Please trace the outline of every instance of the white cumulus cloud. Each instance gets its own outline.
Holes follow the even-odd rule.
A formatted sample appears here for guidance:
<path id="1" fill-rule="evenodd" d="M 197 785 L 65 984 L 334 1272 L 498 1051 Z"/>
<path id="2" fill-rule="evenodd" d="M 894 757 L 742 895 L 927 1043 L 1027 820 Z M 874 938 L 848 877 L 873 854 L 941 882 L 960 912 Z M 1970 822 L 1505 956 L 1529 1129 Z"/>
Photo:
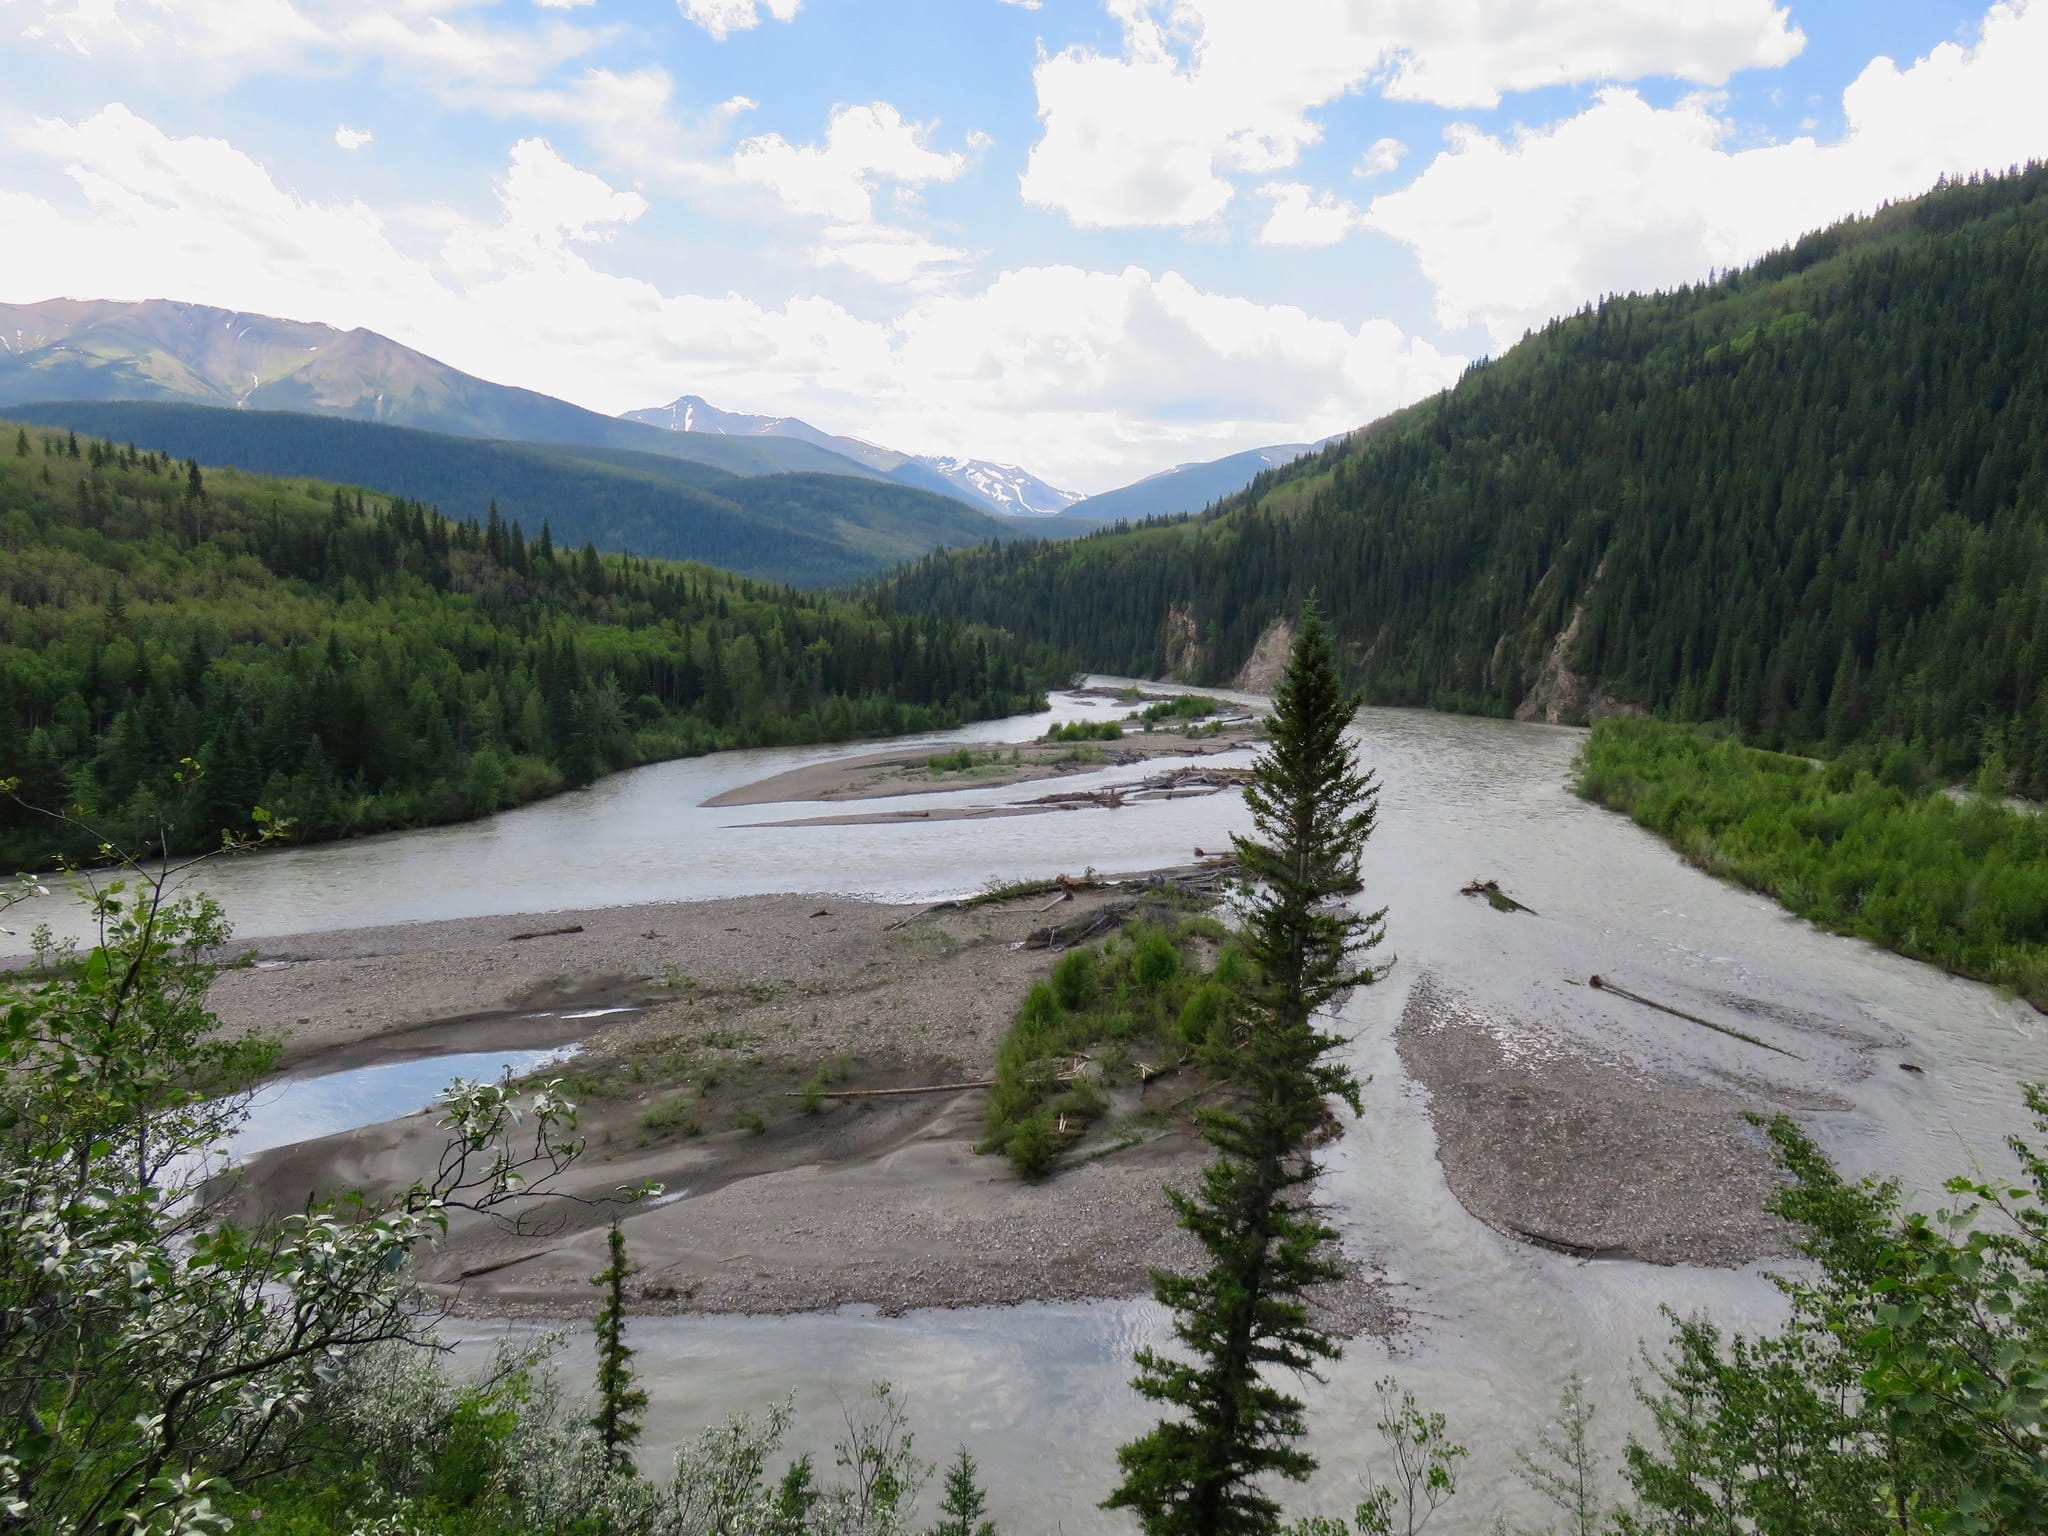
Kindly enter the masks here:
<path id="1" fill-rule="evenodd" d="M 1359 225 L 1361 217 L 1359 209 L 1327 192 L 1319 193 L 1301 183 L 1268 183 L 1258 190 L 1273 203 L 1267 219 L 1258 236 L 1259 243 L 1272 246 L 1319 247 L 1337 243 Z"/>
<path id="2" fill-rule="evenodd" d="M 338 147 L 346 151 L 353 151 L 372 142 L 374 137 L 370 131 L 357 129 L 341 124 L 334 130 L 333 139 Z"/>
<path id="3" fill-rule="evenodd" d="M 1120 53 L 1075 46 L 1039 60 L 1034 76 L 1042 131 L 1020 183 L 1026 201 L 1057 210 L 1081 227 L 1192 226 L 1215 218 L 1232 201 L 1238 174 L 1270 175 L 1291 165 L 1323 132 L 1314 114 L 1347 93 L 1377 85 L 1389 95 L 1443 105 L 1495 105 L 1502 93 L 1571 82 L 1667 75 L 1717 85 L 1740 68 L 1781 64 L 1799 51 L 1805 39 L 1776 0 L 1408 0 L 1386 0 L 1370 6 L 1334 0 L 1107 0 L 1124 34 Z"/>
<path id="4" fill-rule="evenodd" d="M 1842 95 L 1846 132 L 1828 144 L 1807 136 L 1776 144 L 1738 148 L 1714 98 L 1702 94 L 1661 109 L 1627 88 L 1609 87 L 1588 109 L 1549 126 L 1497 137 L 1467 127 L 1452 130 L 1448 146 L 1408 186 L 1373 200 L 1368 225 L 1412 246 L 1447 324 L 1482 323 L 1497 344 L 1603 293 L 1653 289 L 1704 277 L 1708 268 L 1741 264 L 1817 226 L 1926 189 L 1941 175 L 1995 168 L 2047 154 L 2048 4 L 2006 0 L 1992 7 L 1972 45 L 1945 43 L 1906 68 L 1882 57 L 1867 65 Z"/>
<path id="5" fill-rule="evenodd" d="M 875 183 L 885 181 L 913 187 L 953 180 L 964 172 L 969 162 L 966 153 L 937 151 L 928 146 L 926 126 L 905 121 L 896 107 L 884 102 L 834 108 L 823 143 L 795 145 L 773 132 L 742 141 L 732 159 L 732 173 L 739 182 L 767 187 L 792 211 L 845 223 L 869 222 Z"/>
<path id="6" fill-rule="evenodd" d="M 764 14 L 780 22 L 791 22 L 800 8 L 800 0 L 678 0 L 682 15 L 720 41 L 734 32 L 749 30 L 759 25 Z"/>

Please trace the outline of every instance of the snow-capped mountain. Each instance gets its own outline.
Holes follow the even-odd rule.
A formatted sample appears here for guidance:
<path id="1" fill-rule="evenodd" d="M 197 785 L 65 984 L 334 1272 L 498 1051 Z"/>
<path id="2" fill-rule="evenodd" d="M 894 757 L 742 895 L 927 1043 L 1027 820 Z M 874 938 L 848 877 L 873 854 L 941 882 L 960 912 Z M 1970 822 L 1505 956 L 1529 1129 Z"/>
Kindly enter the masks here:
<path id="1" fill-rule="evenodd" d="M 1084 498 L 1077 493 L 1061 490 L 1017 466 L 946 456 L 920 456 L 916 461 L 994 510 L 1008 515 L 1051 516 L 1058 515 Z"/>
<path id="2" fill-rule="evenodd" d="M 625 419 L 678 432 L 799 439 L 840 455 L 899 482 L 949 495 L 981 509 L 1008 516 L 1057 516 L 1082 498 L 1076 493 L 1060 490 L 1019 467 L 950 456 L 910 455 L 848 436 L 829 434 L 797 418 L 762 416 L 723 410 L 694 395 L 684 395 L 667 405 L 624 413 Z"/>

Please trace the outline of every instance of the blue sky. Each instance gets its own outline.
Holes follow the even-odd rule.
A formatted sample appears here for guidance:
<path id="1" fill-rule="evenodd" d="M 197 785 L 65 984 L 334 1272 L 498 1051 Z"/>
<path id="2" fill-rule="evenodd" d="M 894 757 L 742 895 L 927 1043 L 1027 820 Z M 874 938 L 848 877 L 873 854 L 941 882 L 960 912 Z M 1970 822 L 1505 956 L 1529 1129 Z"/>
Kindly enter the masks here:
<path id="1" fill-rule="evenodd" d="M 1041 0 L 31 0 L 0 0 L 0 299 L 163 296 L 379 330 L 473 372 L 616 411 L 696 392 L 729 409 L 787 412 L 906 449 L 1009 460 L 1085 492 L 1177 463 L 1351 427 L 1450 382 L 1466 362 L 1603 293 L 1686 282 L 1936 179 L 2048 153 L 2048 0 Z"/>

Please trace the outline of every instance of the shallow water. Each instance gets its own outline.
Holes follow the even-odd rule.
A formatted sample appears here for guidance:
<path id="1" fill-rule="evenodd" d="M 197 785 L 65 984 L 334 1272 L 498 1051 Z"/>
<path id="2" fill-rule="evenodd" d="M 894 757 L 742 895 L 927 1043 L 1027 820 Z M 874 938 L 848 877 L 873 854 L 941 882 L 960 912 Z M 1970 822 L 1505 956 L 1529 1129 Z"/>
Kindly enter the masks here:
<path id="1" fill-rule="evenodd" d="M 571 1058 L 575 1046 L 557 1048 L 453 1053 L 370 1065 L 317 1075 L 284 1077 L 265 1084 L 252 1093 L 243 1124 L 226 1149 L 231 1159 L 242 1160 L 270 1149 L 411 1115 L 434 1104 L 455 1079 L 493 1083 L 508 1075 L 518 1078 Z"/>
<path id="2" fill-rule="evenodd" d="M 1324 1193 L 1353 1253 L 1384 1268 L 1413 1321 L 1392 1348 L 1361 1340 L 1308 1396 L 1323 1473 L 1295 1502 L 1300 1509 L 1347 1510 L 1374 1445 L 1375 1381 L 1391 1370 L 1473 1448 L 1466 1488 L 1431 1530 L 1484 1530 L 1511 1481 L 1511 1448 L 1530 1439 L 1569 1370 L 1586 1375 L 1608 1443 L 1636 1419 L 1629 1386 L 1639 1339 L 1662 1337 L 1661 1306 L 1754 1326 L 1777 1316 L 1776 1296 L 1760 1274 L 1577 1260 L 1505 1240 L 1463 1211 L 1439 1171 L 1425 1093 L 1401 1069 L 1392 1034 L 1410 986 L 1423 974 L 1523 1038 L 1614 1048 L 1689 1081 L 1762 1071 L 1841 1092 L 1849 1108 L 1803 1118 L 1850 1173 L 1894 1172 L 1923 1194 L 1973 1163 L 1999 1164 L 2003 1134 L 2019 1126 L 2017 1083 L 2048 1078 L 2048 1020 L 1988 989 L 1815 930 L 1766 901 L 1706 878 L 1626 820 L 1576 800 L 1564 787 L 1579 731 L 1372 709 L 1358 721 L 1365 757 L 1382 779 L 1379 825 L 1367 854 L 1368 898 L 1388 907 L 1388 977 L 1354 996 L 1344 1013 L 1367 1110 L 1332 1152 Z M 246 858 L 214 866 L 205 877 L 247 936 L 463 915 L 796 890 L 932 899 L 1007 878 L 1180 863 L 1244 825 L 1237 795 L 1022 818 L 849 827 L 753 828 L 775 808 L 702 809 L 703 798 L 799 764 L 875 750 L 870 744 L 737 754 L 650 767 L 482 823 Z M 1148 1302 L 910 1315 L 636 1320 L 632 1339 L 654 1403 L 646 1446 L 650 1467 L 704 1424 L 795 1392 L 800 1415 L 795 1444 L 829 1464 L 842 1410 L 877 1376 L 896 1382 L 933 1457 L 965 1442 L 985 1466 L 997 1515 L 1019 1531 L 1129 1529 L 1093 1508 L 1113 1479 L 1113 1447 L 1152 1418 L 1127 1385 L 1132 1349 L 1158 1337 L 1163 1319 Z M 1580 985 L 1593 972 L 1693 1011 L 1737 1008 L 1772 1038 L 1771 1009 L 1800 1018 L 1801 1068 Z M 1030 739 L 1047 728 L 1043 714 L 926 738 L 933 745 Z M 1457 892 L 1471 878 L 1493 878 L 1538 915 L 1503 914 Z M 919 805 L 998 803 L 1016 791 L 984 788 L 919 798 Z M 1108 706 L 1063 698 L 1057 719 L 1108 715 Z M 1507 1513 L 1527 1521 L 1543 1513 L 1509 1492 Z M 448 1060 L 414 1066 L 446 1080 Z M 1132 777 L 1120 768 L 1075 783 Z"/>

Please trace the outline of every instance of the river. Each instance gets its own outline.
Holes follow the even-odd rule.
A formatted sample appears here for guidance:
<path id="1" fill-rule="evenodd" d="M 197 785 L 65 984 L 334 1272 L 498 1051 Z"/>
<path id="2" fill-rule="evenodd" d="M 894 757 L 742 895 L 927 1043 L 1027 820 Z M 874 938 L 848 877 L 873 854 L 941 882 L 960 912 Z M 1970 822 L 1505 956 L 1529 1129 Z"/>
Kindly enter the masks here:
<path id="1" fill-rule="evenodd" d="M 1391 974 L 1353 996 L 1342 1017 L 1366 1091 L 1365 1112 L 1333 1150 L 1323 1192 L 1352 1252 L 1386 1270 L 1413 1323 L 1391 1346 L 1361 1339 L 1307 1396 L 1322 1473 L 1295 1505 L 1335 1512 L 1356 1502 L 1356 1474 L 1377 1461 L 1375 1381 L 1391 1372 L 1471 1447 L 1466 1488 L 1431 1529 L 1484 1530 L 1498 1507 L 1525 1521 L 1543 1513 L 1512 1488 L 1512 1448 L 1531 1439 L 1569 1370 L 1582 1372 L 1601 1411 L 1595 1431 L 1608 1448 L 1638 1417 L 1629 1389 L 1639 1340 L 1663 1337 L 1659 1308 L 1703 1309 L 1729 1324 L 1759 1326 L 1778 1316 L 1776 1296 L 1760 1273 L 1577 1260 L 1504 1239 L 1464 1211 L 1439 1170 L 1425 1092 L 1405 1075 L 1392 1040 L 1408 988 L 1425 973 L 1504 1015 L 1597 1042 L 1613 1028 L 1577 981 L 1598 970 L 1654 996 L 1717 990 L 1891 1038 L 1859 1079 L 1833 1084 L 1853 1107 L 1808 1122 L 1847 1172 L 1890 1171 L 1923 1193 L 1974 1162 L 1998 1163 L 2002 1136 L 2020 1126 L 2017 1084 L 2048 1078 L 2048 1020 L 1990 990 L 1812 928 L 1768 902 L 1697 873 L 1650 835 L 1564 788 L 1579 731 L 1375 708 L 1357 722 L 1364 756 L 1382 782 L 1379 825 L 1367 853 L 1368 898 L 1387 907 Z M 1185 862 L 1195 846 L 1219 847 L 1244 818 L 1236 795 L 1049 816 L 854 827 L 758 828 L 777 808 L 702 809 L 707 797 L 803 763 L 873 749 L 859 746 L 737 753 L 654 766 L 479 823 L 222 861 L 204 874 L 246 937 L 432 918 L 794 890 L 926 899 L 973 890 L 994 879 Z M 1132 1349 L 1162 1335 L 1158 1310 L 1138 1302 L 884 1317 L 854 1313 L 778 1319 L 641 1319 L 631 1335 L 653 1404 L 646 1451 L 656 1469 L 680 1439 L 727 1413 L 796 1393 L 798 1445 L 828 1467 L 841 1410 L 874 1378 L 890 1378 L 912 1410 L 920 1451 L 939 1459 L 964 1442 L 983 1464 L 997 1514 L 1012 1531 L 1129 1529 L 1093 1508 L 1112 1481 L 1114 1447 L 1153 1416 L 1127 1387 Z M 1042 714 L 930 736 L 933 746 L 1034 738 L 1048 723 Z M 1540 916 L 1498 915 L 1458 891 L 1470 879 L 1493 877 Z M 1687 1039 L 1651 1065 L 1687 1073 L 1699 1042 Z M 1100 717 L 1108 706 L 1063 695 L 1055 718 Z M 928 797 L 933 805 L 1002 801 L 1000 788 Z"/>

